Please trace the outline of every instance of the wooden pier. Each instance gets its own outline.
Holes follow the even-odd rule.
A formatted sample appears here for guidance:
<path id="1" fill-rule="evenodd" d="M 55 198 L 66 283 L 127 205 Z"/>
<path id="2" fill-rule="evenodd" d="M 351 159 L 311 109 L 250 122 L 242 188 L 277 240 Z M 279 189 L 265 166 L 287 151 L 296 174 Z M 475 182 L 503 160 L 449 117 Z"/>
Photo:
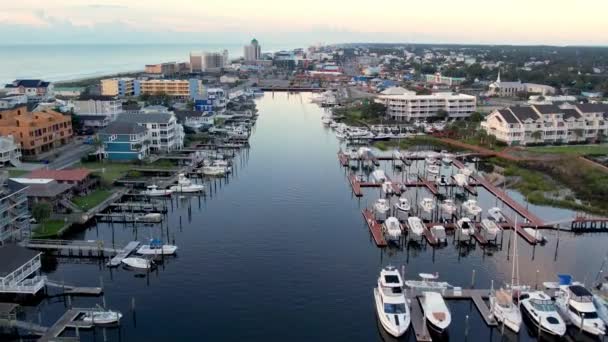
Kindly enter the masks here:
<path id="1" fill-rule="evenodd" d="M 118 212 L 116 213 L 100 213 L 95 215 L 98 221 L 102 222 L 121 223 L 131 223 L 152 224 L 161 223 L 165 216 L 160 215 L 160 221 L 155 221 L 147 220 L 144 214 L 138 213 Z"/>
<path id="2" fill-rule="evenodd" d="M 168 210 L 167 204 L 163 202 L 157 201 L 152 202 L 131 202 L 113 203 L 108 206 L 114 211 L 118 210 L 124 212 L 155 212 L 166 213 Z"/>
<path id="3" fill-rule="evenodd" d="M 135 241 L 131 241 L 106 264 L 111 267 L 116 267 L 120 265 L 123 259 L 127 257 L 140 245 L 139 242 Z"/>
<path id="4" fill-rule="evenodd" d="M 387 242 L 384 238 L 382 230 L 382 225 L 376 220 L 372 211 L 368 209 L 364 209 L 362 212 L 364 218 L 372 235 L 377 246 L 382 247 L 387 246 Z"/>
<path id="5" fill-rule="evenodd" d="M 93 323 L 90 323 L 82 321 L 76 321 L 75 319 L 79 316 L 88 312 L 94 311 L 98 311 L 100 309 L 92 308 L 74 308 L 67 311 L 49 328 L 46 331 L 40 338 L 37 342 L 49 342 L 54 341 L 61 340 L 60 336 L 66 328 L 90 329 L 94 327 Z"/>
<path id="6" fill-rule="evenodd" d="M 103 289 L 100 287 L 81 287 L 68 285 L 54 281 L 48 280 L 44 283 L 48 287 L 52 287 L 62 289 L 64 295 L 71 295 L 94 296 L 99 296 L 103 293 Z"/>

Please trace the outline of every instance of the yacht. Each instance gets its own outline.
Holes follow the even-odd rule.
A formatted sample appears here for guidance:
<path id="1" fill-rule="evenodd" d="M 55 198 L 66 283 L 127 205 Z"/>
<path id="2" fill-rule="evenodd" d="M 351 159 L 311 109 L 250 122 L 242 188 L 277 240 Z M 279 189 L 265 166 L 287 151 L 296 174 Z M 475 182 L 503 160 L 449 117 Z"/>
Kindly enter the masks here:
<path id="1" fill-rule="evenodd" d="M 225 166 L 215 165 L 211 165 L 207 166 L 203 166 L 200 172 L 204 175 L 209 176 L 222 176 L 226 174 L 227 170 Z"/>
<path id="2" fill-rule="evenodd" d="M 468 186 L 468 176 L 465 175 L 461 173 L 457 173 L 457 174 L 453 176 L 455 183 L 460 187 L 464 187 Z"/>
<path id="3" fill-rule="evenodd" d="M 328 116 L 324 116 L 326 115 L 322 116 L 321 121 L 323 124 L 323 125 L 327 126 L 330 125 L 331 121 L 331 118 Z"/>
<path id="4" fill-rule="evenodd" d="M 394 194 L 394 191 L 392 182 L 388 181 L 385 181 L 382 185 L 382 190 L 385 195 L 386 196 L 390 196 Z"/>
<path id="5" fill-rule="evenodd" d="M 172 190 L 166 189 L 158 189 L 158 185 L 150 185 L 148 186 L 147 186 L 146 190 L 142 191 L 141 194 L 146 196 L 153 197 L 170 196 L 173 192 Z"/>
<path id="6" fill-rule="evenodd" d="M 89 311 L 85 312 L 81 319 L 84 322 L 96 325 L 97 324 L 101 324 L 99 325 L 118 323 L 122 317 L 122 313 L 115 311 L 107 311 L 100 308 L 99 310 L 95 311 Z"/>
<path id="7" fill-rule="evenodd" d="M 121 262 L 125 265 L 131 268 L 138 269 L 142 269 L 147 270 L 152 268 L 154 263 L 150 260 L 144 258 L 134 257 L 130 257 L 123 259 Z"/>
<path id="8" fill-rule="evenodd" d="M 546 238 L 542 235 L 538 229 L 535 229 L 530 227 L 526 227 L 521 229 L 530 235 L 538 242 L 542 242 L 546 241 Z"/>
<path id="9" fill-rule="evenodd" d="M 576 283 L 571 283 L 567 284 L 560 284 L 555 294 L 555 302 L 558 309 L 564 319 L 589 334 L 599 336 L 604 335 L 606 331 L 604 322 L 599 316 L 596 308 L 593 302 L 593 296 L 590 291 L 580 284 Z"/>
<path id="10" fill-rule="evenodd" d="M 339 140 L 343 140 L 346 139 L 347 136 L 345 132 L 336 130 L 335 135 Z"/>
<path id="11" fill-rule="evenodd" d="M 517 304 L 514 303 L 511 291 L 501 289 L 491 294 L 489 299 L 490 309 L 496 320 L 515 332 L 519 332 L 522 320 L 521 313 Z"/>
<path id="12" fill-rule="evenodd" d="M 409 280 L 405 281 L 405 285 L 409 288 L 413 290 L 424 291 L 429 291 L 442 292 L 447 289 L 452 287 L 449 283 L 445 282 L 441 282 L 437 280 L 440 276 L 436 273 L 434 274 L 424 273 L 420 273 L 419 276 L 422 280 Z"/>
<path id="13" fill-rule="evenodd" d="M 408 227 L 410 232 L 411 232 L 411 238 L 416 239 L 421 237 L 424 231 L 424 224 L 420 218 L 416 217 L 409 217 L 407 220 Z"/>
<path id="14" fill-rule="evenodd" d="M 476 200 L 471 199 L 464 202 L 462 205 L 466 212 L 474 217 L 480 214 L 482 211 L 481 207 L 478 205 Z"/>
<path id="15" fill-rule="evenodd" d="M 404 197 L 400 197 L 397 203 L 394 204 L 395 208 L 399 211 L 404 212 L 409 212 L 409 211 L 411 208 L 410 204 L 408 199 Z"/>
<path id="16" fill-rule="evenodd" d="M 178 177 L 178 183 L 170 188 L 173 192 L 185 193 L 189 193 L 200 192 L 204 190 L 204 185 L 194 184 L 183 174 L 179 174 Z"/>
<path id="17" fill-rule="evenodd" d="M 410 324 L 411 318 L 407 301 L 403 291 L 403 282 L 401 276 L 397 270 L 391 266 L 383 268 L 378 279 L 378 283 L 377 288 L 374 288 L 374 296 L 376 307 L 376 311 L 379 319 L 384 329 L 391 335 L 395 337 L 400 337 L 406 332 Z"/>
<path id="18" fill-rule="evenodd" d="M 541 335 L 548 335 L 556 337 L 563 337 L 566 333 L 567 327 L 560 315 L 555 304 L 548 295 L 541 291 L 534 291 L 522 295 L 519 299 L 520 306 L 536 327 L 541 330 Z"/>
<path id="19" fill-rule="evenodd" d="M 440 167 L 438 165 L 432 164 L 430 165 L 428 165 L 426 169 L 428 173 L 433 174 L 439 174 L 440 170 Z"/>
<path id="20" fill-rule="evenodd" d="M 480 232 L 482 237 L 489 241 L 497 239 L 497 235 L 499 231 L 499 228 L 495 221 L 488 219 L 482 219 L 481 224 L 481 228 Z"/>
<path id="21" fill-rule="evenodd" d="M 425 212 L 427 213 L 431 213 L 433 209 L 435 204 L 433 199 L 429 197 L 424 197 L 419 204 L 421 209 Z"/>
<path id="22" fill-rule="evenodd" d="M 177 246 L 164 244 L 159 240 L 155 239 L 151 239 L 148 245 L 143 245 L 137 250 L 137 254 L 144 255 L 171 255 L 175 254 L 177 250 Z"/>
<path id="23" fill-rule="evenodd" d="M 389 241 L 396 242 L 400 241 L 402 231 L 401 226 L 401 225 L 398 219 L 394 217 L 390 217 L 385 220 L 383 224 L 383 228 L 385 235 Z"/>
<path id="24" fill-rule="evenodd" d="M 389 202 L 385 199 L 379 198 L 376 202 L 373 207 L 376 219 L 379 220 L 383 220 L 387 218 L 387 215 L 390 209 L 390 207 Z"/>
<path id="25" fill-rule="evenodd" d="M 451 322 L 451 315 L 441 293 L 437 292 L 428 291 L 424 292 L 420 300 L 422 309 L 429 327 L 439 333 L 443 333 L 447 329 Z"/>
<path id="26" fill-rule="evenodd" d="M 471 236 L 473 235 L 474 231 L 473 225 L 470 219 L 466 217 L 463 217 L 456 222 L 456 224 L 458 231 L 461 235 L 462 236 L 466 237 Z"/>
<path id="27" fill-rule="evenodd" d="M 446 214 L 450 216 L 454 214 L 456 212 L 457 208 L 457 207 L 453 200 L 449 199 L 445 199 L 440 206 L 441 210 Z"/>
<path id="28" fill-rule="evenodd" d="M 430 228 L 430 232 L 432 236 L 436 239 L 437 243 L 442 244 L 447 243 L 447 237 L 445 227 L 442 225 L 435 225 Z"/>
<path id="29" fill-rule="evenodd" d="M 500 223 L 505 222 L 506 220 L 500 208 L 496 207 L 491 207 L 493 208 L 488 209 L 488 213 L 489 217 L 495 221 L 495 222 Z"/>
<path id="30" fill-rule="evenodd" d="M 473 174 L 473 170 L 467 167 L 463 167 L 465 168 L 461 169 L 462 174 L 463 174 L 468 177 L 469 177 Z"/>

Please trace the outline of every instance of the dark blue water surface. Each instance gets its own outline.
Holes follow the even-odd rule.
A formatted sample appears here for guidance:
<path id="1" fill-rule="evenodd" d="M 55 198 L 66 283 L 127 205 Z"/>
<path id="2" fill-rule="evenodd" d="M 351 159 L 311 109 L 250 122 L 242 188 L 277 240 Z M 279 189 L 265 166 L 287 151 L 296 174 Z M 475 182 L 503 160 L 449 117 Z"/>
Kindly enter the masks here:
<path id="1" fill-rule="evenodd" d="M 97 286 L 103 277 L 106 305 L 125 314 L 120 328 L 81 333 L 87 340 L 134 341 L 374 341 L 389 338 L 377 326 L 372 293 L 380 268 L 385 265 L 405 266 L 407 278 L 416 278 L 419 272 L 439 272 L 442 279 L 463 287 L 470 286 L 473 269 L 477 288 L 489 288 L 492 279 L 498 287 L 511 279 L 511 264 L 508 256 L 510 232 L 504 232 L 503 248 L 458 250 L 452 241 L 444 248 L 376 248 L 361 215 L 361 209 L 371 205 L 378 196 L 378 189 L 366 190 L 363 199 L 354 198 L 336 155 L 340 145 L 332 132 L 321 124 L 322 109 L 310 103 L 308 94 L 268 93 L 257 101 L 260 115 L 248 150 L 237 155 L 235 174 L 228 179 L 209 183 L 210 189 L 206 197 L 173 198 L 167 224 L 151 227 L 101 224 L 73 235 L 73 239 L 101 239 L 121 245 L 134 239 L 145 241 L 151 237 L 162 237 L 179 245 L 178 257 L 170 258 L 148 277 L 135 277 L 134 273 L 120 268 L 111 270 L 97 263 L 76 263 L 77 259 L 45 260 L 49 278 L 83 286 Z M 518 239 L 521 282 L 534 285 L 538 275 L 539 281 L 554 279 L 558 272 L 572 273 L 576 279 L 591 281 L 599 269 L 606 252 L 606 234 L 578 235 L 545 231 L 550 242 L 534 248 Z M 518 337 L 487 328 L 473 305 L 465 301 L 447 303 L 454 314 L 448 337 L 452 341 L 465 341 L 465 316 L 470 314 L 468 341 L 531 340 L 524 328 Z M 64 303 L 57 298 L 43 301 L 39 306 L 44 324 L 52 324 L 64 311 Z M 569 212 L 535 207 L 540 216 L 547 219 L 568 217 Z M 72 301 L 75 306 L 87 307 L 103 301 L 99 298 L 77 298 Z M 496 202 L 487 192 L 481 191 L 479 201 L 486 209 Z M 37 308 L 28 307 L 28 319 L 37 320 Z M 424 197 L 424 190 L 417 195 L 411 190 L 412 199 Z M 131 310 L 131 301 L 135 301 L 135 314 Z M 414 340 L 411 332 L 403 340 Z M 383 167 L 390 169 L 388 161 Z"/>

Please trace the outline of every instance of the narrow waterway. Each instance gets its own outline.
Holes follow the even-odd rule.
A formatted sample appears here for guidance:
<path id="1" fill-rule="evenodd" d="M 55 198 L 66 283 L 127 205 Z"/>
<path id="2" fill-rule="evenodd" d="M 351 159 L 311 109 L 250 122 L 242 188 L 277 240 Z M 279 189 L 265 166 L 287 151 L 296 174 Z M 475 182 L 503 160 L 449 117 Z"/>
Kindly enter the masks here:
<path id="1" fill-rule="evenodd" d="M 491 279 L 497 287 L 511 278 L 511 232 L 505 232 L 502 247 L 490 248 L 459 249 L 449 236 L 449 245 L 438 250 L 431 247 L 379 249 L 374 245 L 360 211 L 378 198 L 378 189 L 368 189 L 362 199 L 354 198 L 336 154 L 340 145 L 332 132 L 321 124 L 322 109 L 310 103 L 308 94 L 268 93 L 257 101 L 260 115 L 248 150 L 241 152 L 235 160 L 236 171 L 229 179 L 210 182 L 210 192 L 204 197 L 173 198 L 167 222 L 153 227 L 100 224 L 70 237 L 76 239 L 100 239 L 122 245 L 134 239 L 145 241 L 151 237 L 161 237 L 180 246 L 177 257 L 167 258 L 157 270 L 142 278 L 121 268 L 111 270 L 93 261 L 83 264 L 74 259 L 46 258 L 44 267 L 50 279 L 78 285 L 95 286 L 103 282 L 106 306 L 124 313 L 120 328 L 81 333 L 85 340 L 109 341 L 324 341 L 370 341 L 388 339 L 377 323 L 372 293 L 381 267 L 385 265 L 405 266 L 406 278 L 416 278 L 419 272 L 439 273 L 441 279 L 462 287 L 470 286 L 474 269 L 476 288 L 489 288 Z M 576 279 L 592 281 L 606 253 L 607 234 L 577 235 L 545 231 L 549 243 L 533 247 L 518 238 L 521 281 L 530 284 L 554 279 L 557 273 L 572 273 Z M 500 331 L 487 329 L 473 304 L 466 302 L 447 302 L 453 314 L 448 338 L 452 341 L 465 341 L 465 316 L 469 315 L 468 341 L 501 341 Z M 41 323 L 50 324 L 64 312 L 64 304 L 58 297 L 41 302 Z M 99 298 L 73 299 L 73 306 L 86 307 L 102 302 Z M 495 204 L 489 194 L 481 191 L 479 201 L 486 208 Z M 518 336 L 505 335 L 509 340 L 532 341 L 525 328 Z M 38 320 L 38 309 L 30 307 L 27 311 L 29 320 Z M 551 209 L 550 215 L 568 214 Z M 411 331 L 403 340 L 414 340 Z"/>

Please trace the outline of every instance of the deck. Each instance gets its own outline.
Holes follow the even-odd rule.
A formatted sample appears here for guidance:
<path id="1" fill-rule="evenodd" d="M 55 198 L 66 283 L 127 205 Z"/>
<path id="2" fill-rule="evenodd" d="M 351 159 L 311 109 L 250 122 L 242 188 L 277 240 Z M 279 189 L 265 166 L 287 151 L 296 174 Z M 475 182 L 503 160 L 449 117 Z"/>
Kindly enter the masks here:
<path id="1" fill-rule="evenodd" d="M 139 242 L 135 241 L 131 241 L 115 256 L 106 264 L 111 267 L 116 267 L 120 265 L 123 259 L 124 259 L 130 255 L 139 246 Z"/>
<path id="2" fill-rule="evenodd" d="M 93 324 L 80 321 L 74 321 L 78 316 L 82 314 L 90 311 L 94 311 L 99 310 L 94 308 L 92 309 L 74 308 L 67 311 L 40 337 L 39 342 L 45 342 L 56 341 L 66 328 L 79 328 L 88 329 L 93 328 Z"/>
<path id="3" fill-rule="evenodd" d="M 376 220 L 372 211 L 368 209 L 364 209 L 362 212 L 364 218 L 372 235 L 377 246 L 382 247 L 387 246 L 387 242 L 384 238 L 382 231 L 382 225 Z"/>

